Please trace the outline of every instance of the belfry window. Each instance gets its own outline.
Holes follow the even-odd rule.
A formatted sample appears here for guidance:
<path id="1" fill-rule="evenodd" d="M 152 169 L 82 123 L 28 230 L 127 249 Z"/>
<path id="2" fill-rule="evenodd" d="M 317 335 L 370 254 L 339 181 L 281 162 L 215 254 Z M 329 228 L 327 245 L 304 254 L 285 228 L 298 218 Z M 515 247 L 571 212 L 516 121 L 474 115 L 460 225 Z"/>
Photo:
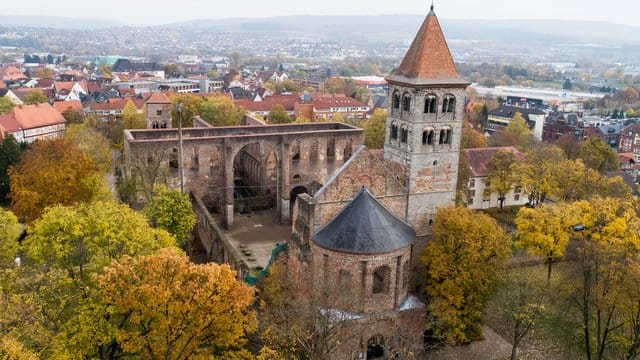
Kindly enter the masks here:
<path id="1" fill-rule="evenodd" d="M 404 94 L 403 97 L 403 111 L 407 111 L 406 112 L 410 111 L 411 103 L 411 98 L 408 94 Z"/>
<path id="2" fill-rule="evenodd" d="M 434 95 L 428 95 L 425 101 L 424 113 L 429 113 L 431 114 L 436 113 L 437 105 L 437 97 Z"/>
<path id="3" fill-rule="evenodd" d="M 452 95 L 446 95 L 443 100 L 442 112 L 445 113 L 454 113 L 455 111 L 455 97 Z"/>
<path id="4" fill-rule="evenodd" d="M 408 138 L 408 131 L 404 126 L 400 131 L 400 142 L 405 143 L 407 142 Z"/>
<path id="5" fill-rule="evenodd" d="M 393 124 L 391 127 L 390 138 L 393 140 L 397 140 L 398 136 L 398 129 L 397 125 Z"/>

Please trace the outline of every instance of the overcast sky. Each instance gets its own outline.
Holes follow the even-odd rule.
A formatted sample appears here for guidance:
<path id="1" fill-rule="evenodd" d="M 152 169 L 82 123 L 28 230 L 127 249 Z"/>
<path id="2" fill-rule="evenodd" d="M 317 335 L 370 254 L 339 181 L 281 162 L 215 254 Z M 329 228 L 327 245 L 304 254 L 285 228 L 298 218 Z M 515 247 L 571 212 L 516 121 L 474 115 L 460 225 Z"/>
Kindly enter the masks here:
<path id="1" fill-rule="evenodd" d="M 32 15 L 43 15 L 116 19 L 129 24 L 157 24 L 195 19 L 239 17 L 265 17 L 283 15 L 309 14 L 313 15 L 396 14 L 426 14 L 431 0 L 232 0 L 116 0 L 102 1 L 68 0 L 57 1 L 47 0 L 3 1 L 1 14 Z M 640 1 L 635 0 L 543 0 L 527 1 L 491 0 L 435 0 L 436 13 L 442 19 L 546 19 L 597 20 L 639 26 Z"/>

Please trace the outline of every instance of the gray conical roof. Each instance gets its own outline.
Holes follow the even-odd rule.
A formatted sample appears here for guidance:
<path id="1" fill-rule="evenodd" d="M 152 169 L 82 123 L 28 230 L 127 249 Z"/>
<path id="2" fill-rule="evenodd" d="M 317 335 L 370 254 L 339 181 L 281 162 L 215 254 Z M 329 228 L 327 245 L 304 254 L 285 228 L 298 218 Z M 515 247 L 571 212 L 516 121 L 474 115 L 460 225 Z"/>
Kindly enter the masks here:
<path id="1" fill-rule="evenodd" d="M 315 243 L 324 248 L 342 252 L 366 254 L 384 253 L 391 252 L 410 245 L 416 237 L 415 231 L 406 223 L 387 210 L 364 186 L 349 204 L 330 222 L 315 234 L 311 238 Z"/>

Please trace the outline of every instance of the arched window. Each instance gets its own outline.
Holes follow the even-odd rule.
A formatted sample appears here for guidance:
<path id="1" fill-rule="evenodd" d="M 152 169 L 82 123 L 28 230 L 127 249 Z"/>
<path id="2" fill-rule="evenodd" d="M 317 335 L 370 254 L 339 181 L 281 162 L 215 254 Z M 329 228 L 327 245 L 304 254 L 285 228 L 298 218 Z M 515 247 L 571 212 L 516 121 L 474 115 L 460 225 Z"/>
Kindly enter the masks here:
<path id="1" fill-rule="evenodd" d="M 444 143 L 446 136 L 446 131 L 444 130 L 440 130 L 439 143 L 440 144 L 444 144 Z"/>
<path id="2" fill-rule="evenodd" d="M 291 148 L 292 160 L 300 160 L 300 142 L 296 140 L 293 144 Z"/>
<path id="3" fill-rule="evenodd" d="M 373 273 L 372 292 L 374 294 L 380 293 L 384 293 L 388 292 L 389 288 L 390 280 L 390 268 L 387 266 L 381 266 L 376 269 Z"/>
<path id="4" fill-rule="evenodd" d="M 400 108 L 400 96 L 397 91 L 393 93 L 392 100 L 392 112 L 395 113 L 395 110 L 399 110 Z"/>
<path id="5" fill-rule="evenodd" d="M 406 94 L 403 94 L 403 112 L 406 111 L 406 112 L 410 111 L 411 103 L 411 98 L 409 94 L 408 93 L 404 93 Z"/>
<path id="6" fill-rule="evenodd" d="M 446 129 L 445 134 L 444 144 L 451 144 L 452 138 L 452 130 L 450 129 Z"/>
<path id="7" fill-rule="evenodd" d="M 348 139 L 346 142 L 345 147 L 343 153 L 343 157 L 345 162 L 351 158 L 353 152 L 352 147 L 352 139 Z"/>
<path id="8" fill-rule="evenodd" d="M 437 98 L 435 95 L 431 94 L 430 95 L 429 94 L 425 100 L 425 102 L 424 113 L 428 113 L 432 114 L 436 113 L 437 105 Z"/>
<path id="9" fill-rule="evenodd" d="M 408 138 L 408 130 L 403 126 L 400 130 L 400 142 L 405 143 L 407 142 Z"/>
<path id="10" fill-rule="evenodd" d="M 425 145 L 433 145 L 434 137 L 435 137 L 435 133 L 433 129 L 426 129 L 428 130 L 424 130 L 422 136 L 422 144 Z"/>
<path id="11" fill-rule="evenodd" d="M 443 104 L 442 111 L 444 113 L 454 113 L 455 111 L 455 103 L 456 101 L 454 96 L 452 95 L 446 95 L 443 100 Z"/>
<path id="12" fill-rule="evenodd" d="M 392 124 L 391 127 L 390 138 L 393 140 L 397 140 L 398 136 L 398 126 L 394 124 Z"/>

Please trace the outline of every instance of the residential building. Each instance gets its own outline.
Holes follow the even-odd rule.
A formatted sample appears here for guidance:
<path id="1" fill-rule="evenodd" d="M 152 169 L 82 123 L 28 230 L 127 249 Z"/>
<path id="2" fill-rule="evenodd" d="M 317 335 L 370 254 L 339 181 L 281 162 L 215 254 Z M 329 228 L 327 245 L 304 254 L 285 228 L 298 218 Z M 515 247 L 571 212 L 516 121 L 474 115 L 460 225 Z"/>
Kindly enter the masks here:
<path id="1" fill-rule="evenodd" d="M 45 102 L 44 104 L 26 105 L 15 106 L 8 114 L 0 115 L 0 133 L 3 139 L 6 134 L 10 134 L 14 136 L 18 142 L 30 143 L 39 139 L 61 138 L 64 134 L 65 126 L 65 120 L 61 113 Z"/>

